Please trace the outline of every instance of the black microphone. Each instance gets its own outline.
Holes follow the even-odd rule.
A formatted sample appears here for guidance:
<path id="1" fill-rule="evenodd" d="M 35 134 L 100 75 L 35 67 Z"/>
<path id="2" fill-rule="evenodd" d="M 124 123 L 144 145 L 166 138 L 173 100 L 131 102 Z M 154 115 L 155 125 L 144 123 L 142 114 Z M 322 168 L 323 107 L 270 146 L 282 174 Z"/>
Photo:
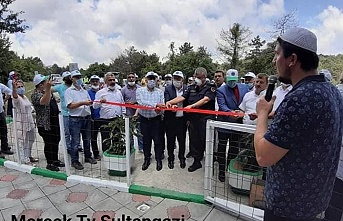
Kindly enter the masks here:
<path id="1" fill-rule="evenodd" d="M 275 85 L 277 81 L 277 77 L 275 75 L 271 75 L 270 77 L 269 75 L 268 82 L 268 86 L 265 97 L 265 100 L 269 102 L 271 100 L 275 86 Z"/>

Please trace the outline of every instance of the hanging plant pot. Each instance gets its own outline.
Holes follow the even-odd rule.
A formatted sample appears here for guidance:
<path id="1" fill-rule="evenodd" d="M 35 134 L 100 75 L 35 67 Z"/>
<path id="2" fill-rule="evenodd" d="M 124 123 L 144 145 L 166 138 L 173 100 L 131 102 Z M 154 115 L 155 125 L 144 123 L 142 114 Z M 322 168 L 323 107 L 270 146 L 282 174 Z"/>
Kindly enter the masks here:
<path id="1" fill-rule="evenodd" d="M 104 152 L 103 157 L 103 163 L 104 167 L 108 169 L 109 171 L 108 170 L 109 175 L 116 176 L 126 176 L 127 166 L 126 159 L 126 155 L 120 155 L 110 154 L 108 150 Z M 135 158 L 135 149 L 133 148 L 131 149 L 130 158 L 130 163 L 129 167 L 132 168 Z"/>

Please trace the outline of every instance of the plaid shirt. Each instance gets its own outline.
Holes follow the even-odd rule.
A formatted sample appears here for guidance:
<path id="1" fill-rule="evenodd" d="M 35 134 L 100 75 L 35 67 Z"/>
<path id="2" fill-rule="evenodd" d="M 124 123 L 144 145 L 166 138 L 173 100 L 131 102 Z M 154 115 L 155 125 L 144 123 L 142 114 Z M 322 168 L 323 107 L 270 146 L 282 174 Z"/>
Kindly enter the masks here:
<path id="1" fill-rule="evenodd" d="M 139 105 L 151 107 L 156 107 L 157 104 L 164 104 L 164 96 L 163 91 L 155 87 L 152 91 L 149 91 L 147 87 L 141 87 L 136 90 L 136 96 L 137 102 Z M 157 114 L 154 110 L 143 110 L 139 109 L 139 114 L 147 118 L 152 118 L 162 114 L 162 113 Z"/>

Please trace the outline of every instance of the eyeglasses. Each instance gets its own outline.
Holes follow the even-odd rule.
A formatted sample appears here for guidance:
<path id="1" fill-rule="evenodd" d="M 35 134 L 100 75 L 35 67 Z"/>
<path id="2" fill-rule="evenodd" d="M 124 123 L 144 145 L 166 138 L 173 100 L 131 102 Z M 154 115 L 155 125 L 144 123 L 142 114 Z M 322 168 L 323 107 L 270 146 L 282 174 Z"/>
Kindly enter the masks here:
<path id="1" fill-rule="evenodd" d="M 115 79 L 108 79 L 108 81 L 115 81 Z"/>

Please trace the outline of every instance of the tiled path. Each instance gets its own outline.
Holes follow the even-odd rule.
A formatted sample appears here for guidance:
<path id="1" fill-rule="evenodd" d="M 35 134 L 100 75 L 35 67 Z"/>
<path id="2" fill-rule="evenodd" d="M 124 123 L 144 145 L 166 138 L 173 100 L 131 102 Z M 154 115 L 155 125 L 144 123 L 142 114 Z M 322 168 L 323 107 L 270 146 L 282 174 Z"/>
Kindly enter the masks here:
<path id="1" fill-rule="evenodd" d="M 24 173 L 13 170 L 0 166 L 0 221 L 16 220 L 11 216 L 18 218 L 25 214 L 26 221 L 30 218 L 36 219 L 41 218 L 50 220 L 59 219 L 63 220 L 63 215 L 71 221 L 76 220 L 85 220 L 100 221 L 102 216 L 110 220 L 114 217 L 116 221 L 124 221 L 130 216 L 132 220 L 139 221 L 149 217 L 152 220 L 159 217 L 162 220 L 166 218 L 183 218 L 183 220 L 195 220 L 218 221 L 222 220 L 233 221 L 238 219 L 209 205 L 205 205 L 161 198 L 157 197 L 144 196 L 121 192 L 106 188 L 98 188 L 91 186 L 80 184 L 74 184 L 67 182 Z"/>

